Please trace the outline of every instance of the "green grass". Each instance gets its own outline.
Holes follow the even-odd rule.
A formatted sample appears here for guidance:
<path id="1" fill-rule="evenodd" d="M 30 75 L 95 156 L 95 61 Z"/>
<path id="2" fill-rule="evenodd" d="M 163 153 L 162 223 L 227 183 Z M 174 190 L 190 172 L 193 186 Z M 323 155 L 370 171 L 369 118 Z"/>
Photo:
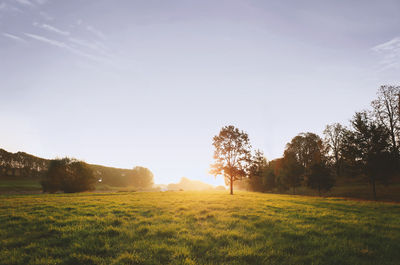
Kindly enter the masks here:
<path id="1" fill-rule="evenodd" d="M 95 194 L 91 193 L 44 195 L 0 195 L 0 264 L 274 264 L 400 264 L 400 205 L 392 203 L 364 202 L 338 199 L 239 192 L 233 196 L 223 192 L 151 192 Z"/>
<path id="2" fill-rule="evenodd" d="M 333 187 L 330 191 L 321 193 L 321 196 L 330 197 L 336 197 L 355 198 L 365 200 L 373 200 L 373 196 L 372 189 L 370 185 L 366 183 L 348 183 L 339 185 Z M 395 183 L 386 186 L 381 184 L 376 185 L 377 199 L 380 201 L 393 201 L 400 202 L 400 184 Z M 313 196 L 318 196 L 318 191 L 311 189 L 307 187 L 301 186 L 296 189 L 296 194 L 302 195 Z M 287 194 L 293 194 L 291 189 L 284 192 Z"/>
<path id="3" fill-rule="evenodd" d="M 40 181 L 35 179 L 28 179 L 8 178 L 1 178 L 0 181 L 0 193 L 25 193 L 23 192 L 30 193 L 36 193 L 41 192 L 41 188 Z"/>
<path id="4" fill-rule="evenodd" d="M 373 196 L 370 185 L 364 181 L 357 179 L 353 183 L 351 179 L 341 179 L 329 192 L 322 192 L 321 196 L 328 197 L 336 197 L 355 198 L 365 200 L 373 200 Z M 5 178 L 0 178 L 0 194 L 38 194 L 42 193 L 42 190 L 39 179 L 27 178 L 11 178 L 13 177 Z M 377 198 L 380 201 L 393 201 L 400 202 L 400 180 L 397 179 L 396 181 L 387 186 L 380 184 L 376 184 Z M 159 191 L 156 189 L 151 188 L 143 189 L 133 186 L 121 187 L 111 186 L 101 183 L 96 184 L 95 192 L 122 192 L 145 191 Z M 303 186 L 296 188 L 296 195 L 318 196 L 318 191 Z M 289 194 L 293 194 L 291 189 L 284 192 L 283 193 Z M 276 191 L 276 193 L 282 193 L 280 192 Z"/>
<path id="5" fill-rule="evenodd" d="M 22 178 L 4 177 L 0 179 L 0 194 L 38 194 L 42 193 L 42 188 L 40 183 L 40 179 L 28 178 Z M 101 183 L 97 183 L 95 187 L 95 192 L 128 192 L 141 190 L 146 191 L 152 191 L 155 189 L 143 189 L 132 186 L 122 187 L 118 187 L 106 185 Z"/>

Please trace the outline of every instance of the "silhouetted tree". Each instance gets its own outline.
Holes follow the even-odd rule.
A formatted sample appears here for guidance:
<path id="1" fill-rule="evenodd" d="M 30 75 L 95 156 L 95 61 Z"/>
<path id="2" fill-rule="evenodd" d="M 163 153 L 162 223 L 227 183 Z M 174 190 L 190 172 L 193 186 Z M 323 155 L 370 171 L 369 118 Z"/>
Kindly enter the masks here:
<path id="1" fill-rule="evenodd" d="M 390 135 L 392 152 L 397 155 L 399 154 L 400 136 L 400 86 L 393 86 L 385 85 L 381 86 L 377 93 L 378 98 L 371 103 L 373 108 L 373 112 L 379 124 L 387 129 Z"/>
<path id="2" fill-rule="evenodd" d="M 382 125 L 373 121 L 366 111 L 361 112 L 357 112 L 351 122 L 352 130 L 347 131 L 346 133 L 344 149 L 344 155 L 348 164 L 352 167 L 354 172 L 367 176 L 371 184 L 372 188 L 373 198 L 376 199 L 376 182 L 386 183 L 393 171 L 395 161 L 392 151 L 391 153 L 390 135 L 389 131 Z"/>
<path id="3" fill-rule="evenodd" d="M 94 186 L 97 180 L 94 176 L 93 172 L 89 165 L 84 162 L 75 159 L 65 158 L 63 159 L 57 159 L 51 161 L 47 172 L 44 179 L 41 182 L 42 187 L 44 192 L 48 192 L 53 193 L 59 191 L 63 191 L 67 193 L 87 191 L 88 190 L 93 190 L 95 186 Z"/>
<path id="4" fill-rule="evenodd" d="M 257 150 L 253 156 L 251 160 L 251 163 L 249 167 L 249 176 L 248 183 L 250 190 L 255 191 L 264 191 L 265 189 L 266 180 L 266 176 L 268 168 L 268 163 L 262 151 L 258 150 Z"/>
<path id="5" fill-rule="evenodd" d="M 339 176 L 341 172 L 343 147 L 344 141 L 345 129 L 342 125 L 338 123 L 333 123 L 335 124 L 327 125 L 324 131 L 324 145 L 327 157 L 331 160 L 333 165 L 335 169 L 336 176 Z"/>
<path id="6" fill-rule="evenodd" d="M 311 166 L 309 176 L 308 174 L 307 181 L 307 186 L 318 191 L 319 196 L 321 195 L 321 191 L 328 191 L 333 187 L 334 183 L 334 179 L 331 173 L 331 171 L 329 167 L 325 162 L 321 161 L 320 163 L 316 163 Z"/>
<path id="7" fill-rule="evenodd" d="M 317 135 L 313 133 L 307 132 L 309 133 L 301 133 L 292 139 L 290 143 L 287 144 L 286 149 L 287 152 L 294 155 L 297 161 L 303 166 L 305 173 L 309 173 L 308 172 L 312 164 L 317 163 L 321 161 L 323 151 L 323 147 L 321 138 Z"/>
<path id="8" fill-rule="evenodd" d="M 251 161 L 251 147 L 248 134 L 231 125 L 222 128 L 218 135 L 214 136 L 213 141 L 213 145 L 215 148 L 214 155 L 215 163 L 211 165 L 210 173 L 215 176 L 219 175 L 223 175 L 225 179 L 225 183 L 230 185 L 230 194 L 233 195 L 233 185 L 234 181 L 239 180 L 248 175 L 248 168 Z"/>
<path id="9" fill-rule="evenodd" d="M 299 162 L 297 157 L 295 153 L 290 151 L 291 150 L 286 150 L 282 161 L 282 167 L 280 171 L 280 175 L 285 185 L 286 185 L 293 190 L 293 194 L 295 194 L 295 188 L 301 185 L 302 178 L 304 171 L 304 166 Z"/>
<path id="10" fill-rule="evenodd" d="M 269 168 L 272 172 L 267 174 L 268 178 L 267 179 L 267 187 L 271 187 L 270 190 L 277 188 L 278 191 L 284 191 L 288 189 L 288 187 L 286 183 L 282 172 L 283 164 L 283 158 L 279 158 L 271 161 L 268 163 Z"/>

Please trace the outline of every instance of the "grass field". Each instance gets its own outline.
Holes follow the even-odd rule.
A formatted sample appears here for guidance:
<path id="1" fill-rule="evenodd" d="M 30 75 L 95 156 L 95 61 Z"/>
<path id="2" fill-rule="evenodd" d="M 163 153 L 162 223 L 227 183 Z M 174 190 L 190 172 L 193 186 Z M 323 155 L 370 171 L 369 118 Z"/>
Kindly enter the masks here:
<path id="1" fill-rule="evenodd" d="M 349 181 L 349 178 L 337 183 L 330 191 L 322 193 L 322 196 L 333 197 L 338 197 L 355 198 L 365 200 L 373 200 L 373 196 L 370 185 L 364 181 L 358 180 L 354 182 Z M 25 178 L 26 179 L 10 178 L 0 178 L 0 194 L 38 194 L 42 193 L 42 189 L 39 179 Z M 376 187 L 377 193 L 377 199 L 380 201 L 390 201 L 400 202 L 400 179 L 397 179 L 396 181 L 387 186 L 378 183 Z M 141 190 L 136 187 L 117 187 L 101 184 L 103 183 L 97 183 L 95 192 L 128 192 Z M 296 194 L 301 195 L 314 196 L 318 196 L 318 192 L 307 187 L 301 186 L 296 189 Z M 158 190 L 154 188 L 152 189 L 145 189 L 141 191 L 154 191 Z M 283 193 L 292 194 L 292 190 L 288 190 Z M 277 193 L 281 193 L 281 192 L 276 191 Z"/>
<path id="2" fill-rule="evenodd" d="M 39 193 L 43 190 L 40 184 L 40 181 L 36 179 L 28 179 L 8 178 L 0 178 L 0 194 L 5 193 Z"/>
<path id="3" fill-rule="evenodd" d="M 239 192 L 234 197 L 222 192 L 153 192 L 94 194 L 18 195 L 0 195 L 0 264 L 353 264 L 400 264 L 400 204 L 355 201 L 309 197 Z"/>

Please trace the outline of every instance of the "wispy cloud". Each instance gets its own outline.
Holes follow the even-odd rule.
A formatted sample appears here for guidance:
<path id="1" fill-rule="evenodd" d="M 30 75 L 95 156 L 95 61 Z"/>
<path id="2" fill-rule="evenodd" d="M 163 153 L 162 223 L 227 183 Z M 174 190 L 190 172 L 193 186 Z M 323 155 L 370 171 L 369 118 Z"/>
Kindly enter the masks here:
<path id="1" fill-rule="evenodd" d="M 45 4 L 49 1 L 47 0 L 35 0 L 35 2 L 41 5 Z"/>
<path id="2" fill-rule="evenodd" d="M 5 37 L 9 38 L 16 41 L 26 43 L 26 41 L 22 38 L 12 34 L 6 33 L 1 34 Z"/>
<path id="3" fill-rule="evenodd" d="M 62 30 L 51 25 L 46 24 L 42 24 L 35 22 L 33 25 L 41 28 L 46 30 L 60 35 L 67 36 L 71 35 L 71 33 L 67 31 Z"/>
<path id="4" fill-rule="evenodd" d="M 48 21 L 54 20 L 54 18 L 45 12 L 42 11 L 39 13 L 41 17 L 42 17 L 46 20 L 50 20 Z"/>
<path id="5" fill-rule="evenodd" d="M 17 2 L 22 5 L 29 6 L 34 6 L 33 3 L 28 0 L 14 0 Z"/>
<path id="6" fill-rule="evenodd" d="M 400 37 L 397 37 L 393 39 L 384 43 L 378 45 L 372 48 L 375 51 L 379 51 L 377 52 L 384 51 L 391 51 L 400 49 Z"/>
<path id="7" fill-rule="evenodd" d="M 81 39 L 73 38 L 69 38 L 69 41 L 74 44 L 90 49 L 105 56 L 109 56 L 109 55 L 106 48 L 102 43 L 98 42 L 92 42 Z"/>
<path id="8" fill-rule="evenodd" d="M 90 25 L 86 26 L 86 28 L 87 30 L 95 35 L 100 38 L 104 40 L 106 39 L 106 37 L 104 33 Z"/>
<path id="9" fill-rule="evenodd" d="M 13 11 L 22 13 L 22 11 L 18 8 L 12 5 L 8 4 L 5 3 L 5 2 L 1 2 L 3 3 L 0 3 L 0 11 L 5 11 L 3 12 L 9 11 Z"/>
<path id="10" fill-rule="evenodd" d="M 384 70 L 396 68 L 400 68 L 400 37 L 396 37 L 391 40 L 375 46 L 372 49 L 373 51 L 378 53 L 382 55 L 383 57 L 380 63 L 381 65 L 381 70 Z"/>
<path id="11" fill-rule="evenodd" d="M 17 2 L 16 3 L 26 7 L 35 7 L 37 5 L 43 5 L 47 3 L 49 1 L 47 0 L 12 0 L 13 2 Z"/>
<path id="12" fill-rule="evenodd" d="M 69 45 L 67 43 L 56 40 L 51 39 L 41 36 L 35 34 L 25 33 L 23 33 L 27 36 L 38 41 L 40 41 L 53 46 L 67 50 L 67 51 L 79 56 L 84 57 L 88 59 L 100 62 L 108 62 L 108 59 L 103 57 L 97 56 L 84 52 Z"/>
<path id="13" fill-rule="evenodd" d="M 23 33 L 27 36 L 33 39 L 35 39 L 44 42 L 48 44 L 62 48 L 68 48 L 70 47 L 66 44 L 62 42 L 46 38 L 46 37 L 41 36 L 33 34 L 27 33 Z"/>

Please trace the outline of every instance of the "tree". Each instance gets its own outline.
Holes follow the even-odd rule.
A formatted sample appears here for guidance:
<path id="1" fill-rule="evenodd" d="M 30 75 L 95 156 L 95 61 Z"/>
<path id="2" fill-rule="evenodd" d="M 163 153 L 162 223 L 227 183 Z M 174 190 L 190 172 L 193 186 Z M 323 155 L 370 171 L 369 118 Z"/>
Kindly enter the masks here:
<path id="1" fill-rule="evenodd" d="M 286 185 L 284 177 L 282 172 L 284 159 L 282 158 L 278 158 L 269 162 L 268 166 L 270 171 L 270 172 L 267 173 L 267 190 L 272 190 L 277 187 L 278 191 L 284 191 L 288 189 L 287 185 Z"/>
<path id="2" fill-rule="evenodd" d="M 133 168 L 130 178 L 130 184 L 135 186 L 137 187 L 146 188 L 150 188 L 153 184 L 153 180 L 154 176 L 152 172 L 147 168 L 139 166 L 137 166 Z"/>
<path id="3" fill-rule="evenodd" d="M 93 170 L 84 162 L 75 159 L 65 158 L 63 159 L 56 159 L 51 161 L 47 172 L 44 179 L 41 182 L 42 187 L 44 192 L 48 192 L 53 193 L 59 191 L 63 191 L 67 193 L 80 192 L 94 189 L 94 186 L 97 180 L 94 176 Z"/>
<path id="4" fill-rule="evenodd" d="M 341 124 L 337 123 L 330 124 L 332 125 L 327 125 L 324 131 L 324 145 L 326 149 L 326 152 L 330 159 L 333 160 L 333 164 L 335 169 L 336 176 L 339 176 L 341 172 L 342 157 L 343 147 L 344 142 L 345 128 Z"/>
<path id="5" fill-rule="evenodd" d="M 374 115 L 381 126 L 385 127 L 388 131 L 390 135 L 392 152 L 397 155 L 399 154 L 400 136 L 400 86 L 393 86 L 385 85 L 381 86 L 377 93 L 378 98 L 371 103 L 373 110 Z"/>
<path id="6" fill-rule="evenodd" d="M 251 160 L 251 163 L 249 167 L 249 177 L 248 182 L 250 190 L 255 191 L 263 191 L 265 190 L 266 178 L 268 163 L 262 151 L 258 150 L 257 150 L 253 156 Z"/>
<path id="7" fill-rule="evenodd" d="M 323 152 L 322 140 L 319 136 L 313 133 L 308 132 L 306 133 L 301 133 L 292 139 L 290 143 L 287 144 L 286 149 L 287 152 L 293 154 L 298 162 L 304 167 L 305 173 L 309 173 L 308 172 L 312 164 L 320 162 Z"/>
<path id="8" fill-rule="evenodd" d="M 387 183 L 388 179 L 393 172 L 395 165 L 395 160 L 393 154 L 390 150 L 390 133 L 382 124 L 374 122 L 367 112 L 357 112 L 351 122 L 352 130 L 346 133 L 345 147 L 344 154 L 349 164 L 354 168 L 353 172 L 357 172 L 368 177 L 372 188 L 373 197 L 376 201 L 376 182 Z"/>
<path id="9" fill-rule="evenodd" d="M 302 176 L 304 172 L 304 166 L 299 162 L 297 157 L 295 153 L 290 151 L 291 150 L 287 150 L 284 152 L 284 156 L 282 162 L 282 167 L 280 171 L 280 176 L 281 176 L 284 183 L 286 185 L 293 190 L 293 194 L 295 194 L 295 188 L 301 185 Z"/>
<path id="10" fill-rule="evenodd" d="M 214 136 L 213 141 L 213 145 L 215 149 L 213 158 L 215 159 L 215 163 L 211 165 L 210 173 L 215 176 L 224 175 L 225 183 L 230 185 L 230 194 L 233 195 L 233 185 L 234 181 L 239 180 L 248 175 L 248 168 L 251 161 L 251 147 L 248 134 L 231 125 L 222 128 L 218 135 Z"/>
<path id="11" fill-rule="evenodd" d="M 307 186 L 318 191 L 319 197 L 321 194 L 321 190 L 326 191 L 328 191 L 333 187 L 334 183 L 334 179 L 332 176 L 331 171 L 327 164 L 325 162 L 321 161 L 320 163 L 316 163 L 311 166 L 310 173 L 307 179 Z"/>

